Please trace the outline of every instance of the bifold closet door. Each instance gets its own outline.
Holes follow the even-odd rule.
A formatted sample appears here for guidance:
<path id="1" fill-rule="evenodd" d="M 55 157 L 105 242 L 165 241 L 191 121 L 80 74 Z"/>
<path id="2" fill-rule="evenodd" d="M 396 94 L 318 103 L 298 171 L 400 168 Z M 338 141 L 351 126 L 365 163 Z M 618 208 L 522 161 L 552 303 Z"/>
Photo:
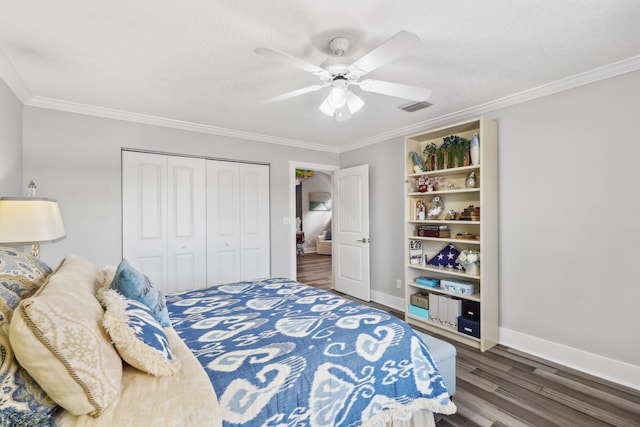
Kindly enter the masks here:
<path id="1" fill-rule="evenodd" d="M 207 160 L 207 284 L 213 285 L 270 276 L 269 189 L 269 167 L 265 165 L 250 164 L 224 161 Z"/>
<path id="2" fill-rule="evenodd" d="M 265 278 L 270 276 L 270 226 L 269 207 L 270 203 L 269 182 L 269 166 L 254 164 L 240 164 L 240 181 L 241 191 L 240 195 L 241 259 L 241 280 L 251 280 L 259 278 Z"/>
<path id="3" fill-rule="evenodd" d="M 200 158 L 190 158 L 174 156 L 168 156 L 168 239 L 167 244 L 168 266 L 168 280 L 171 290 L 186 290 L 206 287 L 206 189 L 206 177 L 205 160 Z"/>
<path id="4" fill-rule="evenodd" d="M 132 265 L 148 276 L 157 287 L 166 292 L 200 288 L 206 286 L 206 213 L 205 190 L 206 180 L 204 159 L 124 151 L 122 159 L 123 218 L 123 255 Z"/>

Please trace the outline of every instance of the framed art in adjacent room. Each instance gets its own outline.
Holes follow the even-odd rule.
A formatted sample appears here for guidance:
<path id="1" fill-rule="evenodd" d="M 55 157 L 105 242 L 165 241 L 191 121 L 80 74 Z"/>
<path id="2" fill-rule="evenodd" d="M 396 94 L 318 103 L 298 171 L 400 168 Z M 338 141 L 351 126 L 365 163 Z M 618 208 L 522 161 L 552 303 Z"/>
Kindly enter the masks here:
<path id="1" fill-rule="evenodd" d="M 327 192 L 309 192 L 309 211 L 331 211 L 331 193 Z"/>

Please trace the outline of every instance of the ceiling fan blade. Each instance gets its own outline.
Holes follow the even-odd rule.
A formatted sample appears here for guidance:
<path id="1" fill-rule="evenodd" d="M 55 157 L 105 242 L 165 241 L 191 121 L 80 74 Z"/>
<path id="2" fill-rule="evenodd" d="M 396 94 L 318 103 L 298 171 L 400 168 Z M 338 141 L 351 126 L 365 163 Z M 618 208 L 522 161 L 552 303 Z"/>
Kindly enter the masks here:
<path id="1" fill-rule="evenodd" d="M 356 68 L 361 76 L 366 74 L 383 65 L 420 47 L 422 43 L 417 35 L 406 31 L 401 31 L 353 63 L 352 66 Z"/>
<path id="2" fill-rule="evenodd" d="M 329 83 L 325 84 L 319 85 L 314 85 L 292 91 L 270 98 L 266 99 L 261 102 L 265 103 L 272 103 L 281 101 L 289 99 L 308 93 L 312 92 L 317 91 L 329 85 Z"/>
<path id="3" fill-rule="evenodd" d="M 402 84 L 378 80 L 366 79 L 359 82 L 352 82 L 352 84 L 357 85 L 364 91 L 377 93 L 395 97 L 417 101 L 423 101 L 429 98 L 432 92 L 430 89 L 423 88 Z"/>
<path id="4" fill-rule="evenodd" d="M 292 65 L 298 68 L 316 75 L 322 78 L 329 78 L 330 74 L 327 70 L 303 60 L 277 50 L 269 48 L 256 48 L 254 52 L 264 56 L 278 60 L 278 61 Z"/>

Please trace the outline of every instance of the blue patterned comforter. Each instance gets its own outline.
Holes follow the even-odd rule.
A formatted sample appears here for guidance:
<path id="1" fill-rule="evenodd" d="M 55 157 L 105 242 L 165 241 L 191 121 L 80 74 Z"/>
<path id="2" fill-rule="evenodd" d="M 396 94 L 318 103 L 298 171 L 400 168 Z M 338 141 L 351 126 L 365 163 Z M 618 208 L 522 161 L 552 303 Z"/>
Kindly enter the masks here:
<path id="1" fill-rule="evenodd" d="M 208 374 L 218 397 L 224 426 L 341 426 L 378 425 L 391 417 L 406 418 L 414 411 L 424 409 L 444 413 L 455 413 L 455 406 L 450 400 L 442 380 L 426 347 L 408 325 L 389 314 L 288 279 L 269 279 L 229 284 L 166 296 L 173 327 L 196 356 Z"/>

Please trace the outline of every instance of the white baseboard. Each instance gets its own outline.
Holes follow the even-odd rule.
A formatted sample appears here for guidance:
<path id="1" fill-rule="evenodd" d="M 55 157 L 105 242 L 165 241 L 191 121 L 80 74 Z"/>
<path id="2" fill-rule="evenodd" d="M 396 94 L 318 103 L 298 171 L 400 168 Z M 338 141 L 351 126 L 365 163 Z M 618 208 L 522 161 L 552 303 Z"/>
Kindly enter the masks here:
<path id="1" fill-rule="evenodd" d="M 499 328 L 499 342 L 504 345 L 580 371 L 636 389 L 640 389 L 640 367 L 585 351 L 505 328 Z"/>
<path id="2" fill-rule="evenodd" d="M 499 328 L 499 342 L 504 345 L 559 364 L 629 387 L 640 390 L 640 366 L 637 366 L 543 339 L 505 328 Z M 400 311 L 405 311 L 405 302 L 403 298 L 399 298 L 379 291 L 371 290 L 371 300 Z"/>
<path id="3" fill-rule="evenodd" d="M 395 309 L 404 312 L 405 310 L 405 302 L 403 298 L 399 298 L 388 294 L 373 290 L 370 290 L 370 297 L 372 301 Z"/>

